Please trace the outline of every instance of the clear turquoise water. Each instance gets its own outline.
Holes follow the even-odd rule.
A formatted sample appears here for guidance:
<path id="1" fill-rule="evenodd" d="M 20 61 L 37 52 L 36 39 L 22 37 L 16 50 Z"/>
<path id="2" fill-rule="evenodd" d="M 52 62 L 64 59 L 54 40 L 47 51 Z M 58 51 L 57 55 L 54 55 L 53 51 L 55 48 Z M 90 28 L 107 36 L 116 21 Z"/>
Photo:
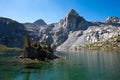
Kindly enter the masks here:
<path id="1" fill-rule="evenodd" d="M 0 52 L 0 80 L 120 80 L 120 52 L 118 51 L 97 51 L 82 51 L 78 52 L 56 52 L 56 54 L 63 57 L 62 59 L 58 59 L 50 62 L 48 62 L 44 64 L 25 64 L 17 63 L 13 61 L 11 63 L 11 61 L 15 55 L 16 56 L 20 53 L 18 52 L 9 52 L 3 53 L 5 52 Z"/>

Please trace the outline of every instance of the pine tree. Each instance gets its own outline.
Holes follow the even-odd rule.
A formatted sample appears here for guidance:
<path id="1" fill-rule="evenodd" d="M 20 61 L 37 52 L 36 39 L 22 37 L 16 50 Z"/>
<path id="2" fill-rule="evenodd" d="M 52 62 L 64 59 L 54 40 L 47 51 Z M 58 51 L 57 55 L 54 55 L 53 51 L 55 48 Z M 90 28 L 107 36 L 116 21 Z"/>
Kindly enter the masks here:
<path id="1" fill-rule="evenodd" d="M 25 47 L 31 47 L 30 35 L 29 37 L 29 35 L 25 35 L 24 39 L 25 37 Z"/>

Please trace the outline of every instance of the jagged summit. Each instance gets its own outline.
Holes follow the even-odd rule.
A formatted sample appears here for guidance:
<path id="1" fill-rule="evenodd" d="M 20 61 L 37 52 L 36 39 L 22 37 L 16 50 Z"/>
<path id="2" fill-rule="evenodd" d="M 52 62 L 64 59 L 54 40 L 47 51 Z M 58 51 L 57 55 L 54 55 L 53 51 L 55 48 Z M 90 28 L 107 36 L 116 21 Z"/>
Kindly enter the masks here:
<path id="1" fill-rule="evenodd" d="M 47 25 L 47 23 L 42 19 L 40 19 L 36 21 L 33 23 L 40 26 Z"/>
<path id="2" fill-rule="evenodd" d="M 85 20 L 84 21 L 86 20 L 81 16 L 73 9 L 72 9 L 67 13 L 68 14 L 64 17 L 68 19 L 75 18 L 81 18 L 81 20 Z"/>
<path id="3" fill-rule="evenodd" d="M 67 16 L 72 15 L 80 16 L 79 15 L 74 9 L 72 9 L 68 12 Z"/>
<path id="4" fill-rule="evenodd" d="M 79 16 L 79 14 L 73 9 L 71 9 L 67 14 L 64 19 L 63 22 L 63 27 L 67 29 L 67 31 L 71 31 L 80 30 L 85 30 L 87 28 L 86 25 L 87 24 L 85 19 L 83 17 Z"/>
<path id="5" fill-rule="evenodd" d="M 105 20 L 105 23 L 120 23 L 120 18 L 113 16 L 109 17 Z"/>

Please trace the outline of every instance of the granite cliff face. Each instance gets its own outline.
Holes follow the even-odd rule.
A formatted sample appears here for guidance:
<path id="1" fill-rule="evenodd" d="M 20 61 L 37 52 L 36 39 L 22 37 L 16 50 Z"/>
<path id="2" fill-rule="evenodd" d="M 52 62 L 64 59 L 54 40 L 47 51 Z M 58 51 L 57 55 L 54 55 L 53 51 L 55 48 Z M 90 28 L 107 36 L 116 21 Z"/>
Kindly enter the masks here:
<path id="1" fill-rule="evenodd" d="M 20 25 L 14 26 L 11 27 L 15 27 L 15 28 L 10 28 L 15 30 L 16 26 L 19 33 L 20 31 L 19 35 L 17 34 L 14 36 L 19 38 L 19 36 L 21 37 L 25 34 L 22 33 L 29 34 L 31 36 L 31 40 L 35 40 L 41 42 L 39 43 L 44 43 L 51 44 L 51 46 L 55 49 L 60 51 L 67 50 L 76 50 L 80 48 L 81 46 L 85 46 L 89 44 L 92 44 L 96 42 L 103 42 L 107 40 L 115 37 L 120 35 L 120 18 L 116 17 L 110 17 L 105 20 L 105 22 L 90 22 L 86 20 L 81 16 L 79 16 L 79 15 L 76 11 L 72 9 L 67 14 L 64 19 L 61 19 L 58 23 L 48 24 L 45 23 L 43 26 L 43 24 L 39 24 L 35 22 L 33 23 L 27 23 L 21 24 L 17 22 Z M 7 31 L 8 26 L 11 26 L 9 25 L 8 25 L 8 21 L 3 21 L 0 26 L 1 30 L 0 32 L 5 35 Z M 11 32 L 16 32 L 11 30 L 10 29 L 9 35 L 13 36 L 12 35 L 13 33 Z M 0 40 L 1 42 L 0 44 L 3 44 L 3 39 L 2 36 Z M 6 27 L 6 29 L 2 30 L 4 28 L 2 27 Z M 7 26 L 3 26 L 4 24 L 7 25 Z M 13 22 L 12 20 L 9 21 Z M 42 21 L 43 23 L 45 22 L 43 21 Z M 38 21 L 39 23 L 39 20 Z M 23 38 L 20 38 L 21 39 Z"/>
<path id="2" fill-rule="evenodd" d="M 81 30 L 85 30 L 89 27 L 87 25 L 88 23 L 87 22 L 83 17 L 79 16 L 79 15 L 76 11 L 72 9 L 71 11 L 70 9 L 70 13 L 69 11 L 65 18 L 64 20 L 63 18 L 63 22 L 62 20 L 61 24 L 68 32 L 73 31 Z"/>

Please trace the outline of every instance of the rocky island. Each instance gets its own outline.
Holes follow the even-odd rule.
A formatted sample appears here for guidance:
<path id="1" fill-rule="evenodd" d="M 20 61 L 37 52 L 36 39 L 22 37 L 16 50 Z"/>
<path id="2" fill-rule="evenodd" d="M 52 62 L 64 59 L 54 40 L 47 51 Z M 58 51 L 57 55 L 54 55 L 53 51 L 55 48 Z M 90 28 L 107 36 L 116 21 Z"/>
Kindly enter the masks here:
<path id="1" fill-rule="evenodd" d="M 25 42 L 24 49 L 20 56 L 19 57 L 19 58 L 24 59 L 26 58 L 34 60 L 36 59 L 42 61 L 52 60 L 58 57 L 54 55 L 53 50 L 50 45 L 47 45 L 43 44 L 45 45 L 40 45 L 40 43 L 35 41 L 31 41 L 29 35 L 26 35 L 25 38 Z"/>

